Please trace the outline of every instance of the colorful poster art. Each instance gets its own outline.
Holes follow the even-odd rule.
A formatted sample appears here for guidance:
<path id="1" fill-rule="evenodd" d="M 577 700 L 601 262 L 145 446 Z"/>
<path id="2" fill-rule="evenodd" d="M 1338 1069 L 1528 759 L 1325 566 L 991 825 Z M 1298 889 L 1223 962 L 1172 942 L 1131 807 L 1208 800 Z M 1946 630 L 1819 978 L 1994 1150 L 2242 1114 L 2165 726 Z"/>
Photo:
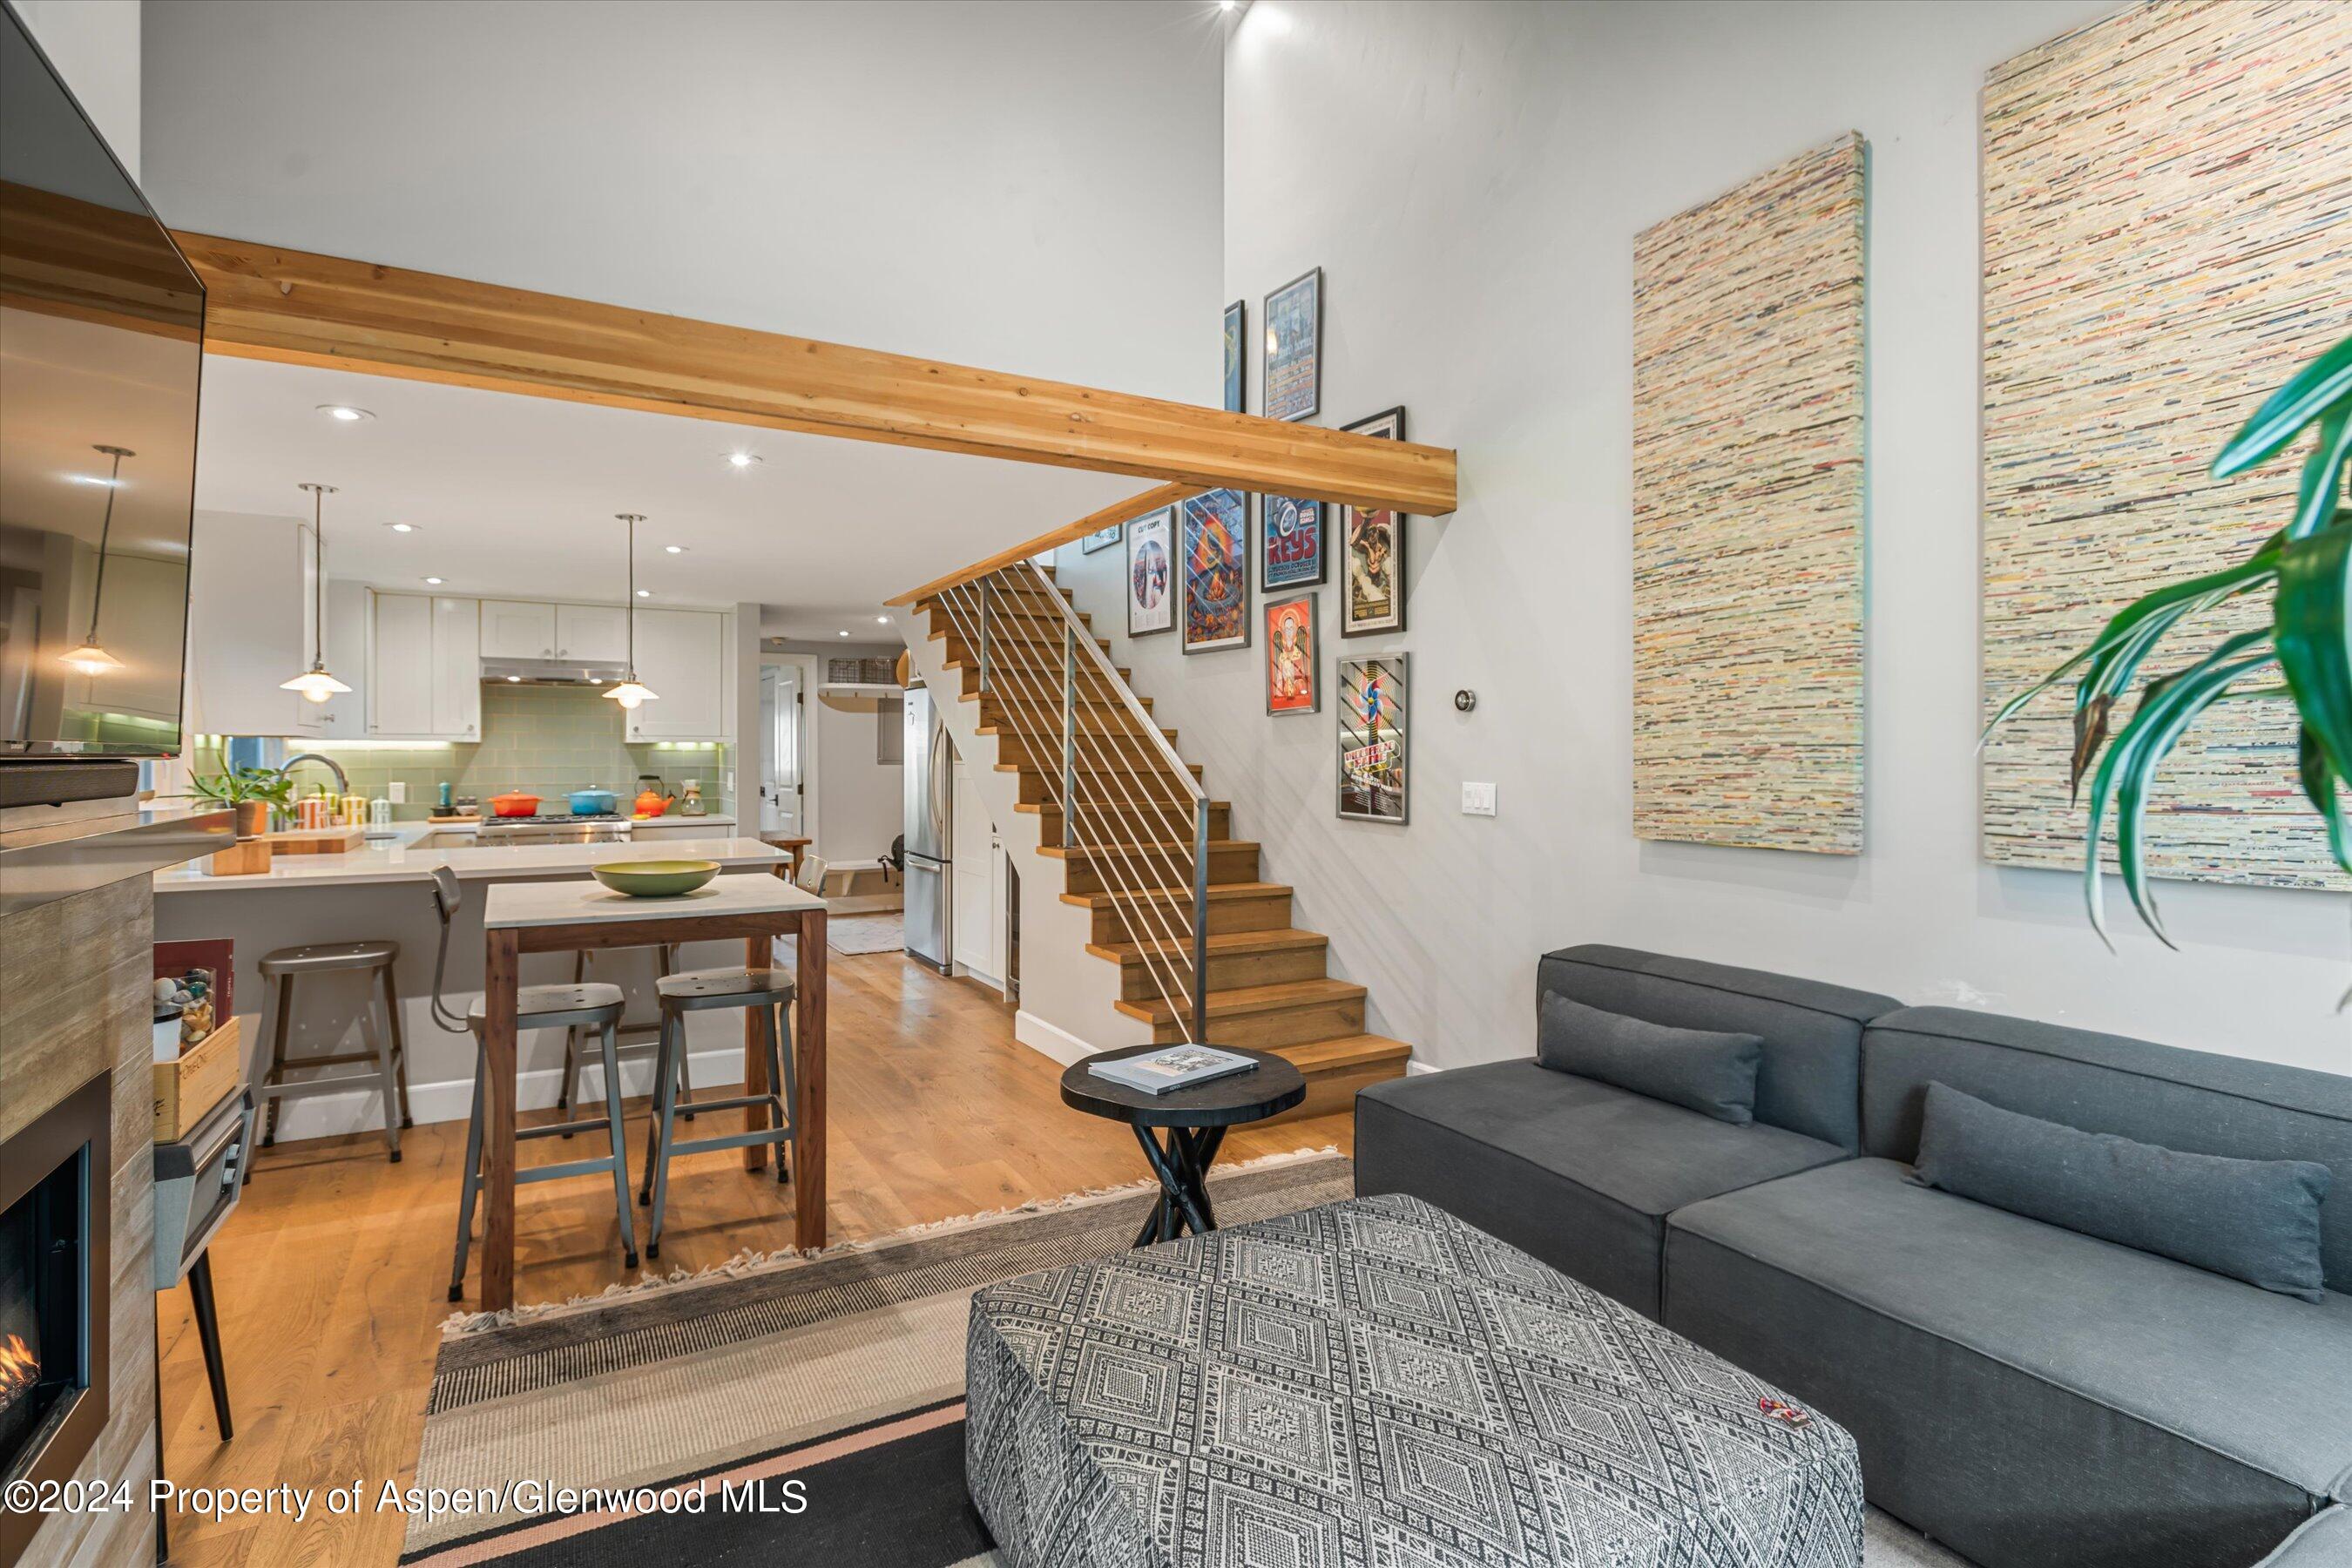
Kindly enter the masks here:
<path id="1" fill-rule="evenodd" d="M 1345 556 L 1342 571 L 1341 636 L 1357 637 L 1405 630 L 1406 517 L 1402 513 L 1342 507 L 1341 542 Z M 1404 439 L 1404 409 L 1400 406 L 1343 427 L 1349 432 L 1398 440 Z"/>
<path id="2" fill-rule="evenodd" d="M 1312 595 L 1265 605 L 1262 613 L 1265 632 L 1266 710 L 1269 715 L 1315 713 L 1320 709 L 1319 648 L 1316 598 Z"/>
<path id="3" fill-rule="evenodd" d="M 1318 500 L 1266 495 L 1261 501 L 1261 549 L 1260 587 L 1265 591 L 1320 584 L 1328 579 L 1327 558 L 1324 542 L 1323 504 Z"/>
<path id="4" fill-rule="evenodd" d="M 1082 542 L 1082 554 L 1091 554 L 1118 544 L 1121 539 L 1123 531 L 1122 525 L 1113 524 L 1087 535 Z"/>
<path id="5" fill-rule="evenodd" d="M 1174 624 L 1173 584 L 1172 509 L 1166 508 L 1131 521 L 1127 526 L 1128 635 L 1134 637 L 1171 631 Z"/>
<path id="6" fill-rule="evenodd" d="M 1320 270 L 1319 267 L 1265 296 L 1265 350 L 1263 364 L 1262 411 L 1266 417 L 1286 420 L 1308 419 L 1319 412 Z"/>
<path id="7" fill-rule="evenodd" d="M 1249 645 L 1249 552 L 1247 545 L 1247 497 L 1241 491 L 1217 489 L 1188 499 L 1182 503 L 1183 651 L 1187 654 Z"/>
<path id="8" fill-rule="evenodd" d="M 1229 412 L 1244 412 L 1245 390 L 1245 301 L 1237 300 L 1225 307 L 1223 319 L 1223 407 Z"/>
<path id="9" fill-rule="evenodd" d="M 1339 777 L 1338 815 L 1342 818 L 1404 825 L 1408 818 L 1408 655 L 1386 654 L 1360 658 L 1342 658 L 1338 662 Z"/>

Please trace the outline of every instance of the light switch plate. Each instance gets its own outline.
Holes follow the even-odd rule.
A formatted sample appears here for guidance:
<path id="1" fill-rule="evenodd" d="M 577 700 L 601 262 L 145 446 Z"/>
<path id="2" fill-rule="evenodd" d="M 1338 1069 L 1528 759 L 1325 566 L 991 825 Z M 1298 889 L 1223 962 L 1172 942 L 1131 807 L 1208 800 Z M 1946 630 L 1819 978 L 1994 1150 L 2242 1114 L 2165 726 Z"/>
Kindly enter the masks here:
<path id="1" fill-rule="evenodd" d="M 1462 810 L 1465 815 L 1494 816 L 1497 814 L 1497 787 L 1496 784 L 1465 782 L 1462 787 Z"/>
<path id="2" fill-rule="evenodd" d="M 388 781 L 388 801 L 394 805 L 406 804 L 406 786 L 404 781 Z"/>

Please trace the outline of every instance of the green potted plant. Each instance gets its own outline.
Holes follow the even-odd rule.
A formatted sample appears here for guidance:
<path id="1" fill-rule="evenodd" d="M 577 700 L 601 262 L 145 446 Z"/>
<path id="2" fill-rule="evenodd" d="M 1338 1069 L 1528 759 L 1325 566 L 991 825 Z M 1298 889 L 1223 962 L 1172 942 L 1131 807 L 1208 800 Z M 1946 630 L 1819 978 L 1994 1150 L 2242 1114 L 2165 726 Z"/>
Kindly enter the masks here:
<path id="1" fill-rule="evenodd" d="M 2237 564 L 2147 594 L 2116 614 L 2087 647 L 2001 707 L 1986 729 L 1987 737 L 2042 692 L 2075 676 L 2072 787 L 2091 777 L 2084 878 L 2091 923 L 2107 940 L 2100 882 L 2101 833 L 2112 806 L 2119 868 L 2134 909 L 2158 938 L 2173 946 L 2158 916 L 2145 863 L 2145 811 L 2157 770 L 2194 721 L 2218 701 L 2291 701 L 2300 721 L 2299 771 L 2303 792 L 2326 823 L 2335 860 L 2352 872 L 2352 841 L 2337 784 L 2352 781 L 2352 513 L 2341 507 L 2352 449 L 2352 338 L 2345 339 L 2299 370 L 2232 437 L 2210 467 L 2215 479 L 2245 472 L 2288 448 L 2305 429 L 2315 429 L 2293 518 Z M 2266 588 L 2273 596 L 2269 626 L 2224 637 L 2190 663 L 2148 680 L 2121 731 L 2110 736 L 2112 716 L 2143 666 L 2174 628 L 2223 604 Z"/>
<path id="2" fill-rule="evenodd" d="M 238 766 L 207 777 L 194 777 L 190 793 L 182 798 L 198 799 L 230 807 L 236 814 L 236 834 L 240 840 L 258 838 L 267 832 L 269 808 L 287 809 L 291 803 L 293 784 L 289 778 L 275 770 Z"/>

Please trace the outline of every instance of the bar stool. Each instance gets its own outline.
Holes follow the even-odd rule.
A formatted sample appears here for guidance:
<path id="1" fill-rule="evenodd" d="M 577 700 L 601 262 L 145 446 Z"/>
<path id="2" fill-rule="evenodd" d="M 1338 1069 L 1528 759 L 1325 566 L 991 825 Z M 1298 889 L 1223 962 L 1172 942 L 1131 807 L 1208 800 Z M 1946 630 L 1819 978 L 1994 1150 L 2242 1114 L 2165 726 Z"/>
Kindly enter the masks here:
<path id="1" fill-rule="evenodd" d="M 271 1016 L 272 1056 L 257 1096 L 265 1108 L 261 1148 L 273 1146 L 280 1100 L 341 1091 L 355 1084 L 368 1084 L 382 1091 L 384 1112 L 383 1132 L 391 1163 L 401 1162 L 400 1131 L 411 1126 L 404 1041 L 391 973 L 400 949 L 392 941 L 360 941 L 286 947 L 265 954 L 258 966 L 265 982 L 265 1011 Z M 289 1058 L 287 1052 L 297 977 L 338 973 L 367 973 L 371 993 L 360 1020 L 366 1050 Z M 283 1078 L 288 1069 L 333 1067 L 370 1061 L 375 1069 L 288 1082 Z"/>
<path id="2" fill-rule="evenodd" d="M 579 1078 L 587 1064 L 580 1048 L 580 1031 L 577 1027 L 566 1030 L 564 1068 L 555 1109 L 562 1111 L 569 1110 Z M 618 1027 L 619 1048 L 624 1057 L 636 1050 L 658 1055 L 658 1020 L 633 1023 L 624 1021 Z M 669 977 L 674 972 L 676 949 L 672 944 L 659 944 L 655 950 L 657 979 Z M 585 949 L 574 952 L 572 982 L 576 984 L 587 983 L 589 966 L 596 953 Z M 692 1087 L 687 1064 L 681 1059 L 680 1069 L 685 1094 L 691 1098 Z M 651 1035 L 654 1038 L 633 1042 L 628 1039 L 631 1035 Z M 684 1112 L 688 1122 L 695 1119 L 693 1110 Z"/>
<path id="3" fill-rule="evenodd" d="M 625 999 L 620 987 L 606 983 L 520 986 L 517 995 L 516 1030 L 559 1027 L 593 1030 L 598 1037 L 604 1077 L 605 1115 L 516 1130 L 518 1142 L 603 1126 L 610 1141 L 607 1156 L 516 1170 L 516 1185 L 594 1173 L 611 1173 L 626 1268 L 638 1267 L 625 1153 L 616 1035 Z M 444 866 L 432 871 L 433 896 L 441 928 L 431 1002 L 435 1020 L 451 1033 L 471 1032 L 478 1047 L 449 1300 L 460 1300 L 477 1203 L 482 1182 L 481 1167 L 487 1086 L 487 1059 L 479 1049 L 487 1022 L 487 997 L 477 997 L 461 1018 L 442 996 L 451 924 L 461 904 L 461 890 L 456 874 Z"/>
<path id="4" fill-rule="evenodd" d="M 789 1180 L 784 1155 L 794 1136 L 792 1117 L 795 1083 L 790 1007 L 796 990 L 790 973 L 770 968 L 729 968 L 689 972 L 664 978 L 656 984 L 661 1010 L 655 1115 L 648 1134 L 646 1177 L 638 1199 L 652 1203 L 646 1257 L 657 1259 L 664 1222 L 670 1161 L 674 1155 L 765 1144 L 775 1145 L 777 1184 Z M 686 1016 L 699 1010 L 757 1009 L 769 1060 L 770 1092 L 692 1102 L 697 1112 L 762 1106 L 773 1115 L 772 1126 L 679 1142 L 674 1134 L 686 1043 Z"/>

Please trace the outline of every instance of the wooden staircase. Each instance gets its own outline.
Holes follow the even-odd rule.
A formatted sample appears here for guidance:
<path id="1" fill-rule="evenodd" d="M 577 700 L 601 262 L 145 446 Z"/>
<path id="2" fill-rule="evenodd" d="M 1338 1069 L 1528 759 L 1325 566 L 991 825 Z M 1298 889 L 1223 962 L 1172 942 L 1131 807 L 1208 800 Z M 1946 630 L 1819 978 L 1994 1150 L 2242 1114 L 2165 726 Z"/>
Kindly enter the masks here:
<path id="1" fill-rule="evenodd" d="M 1061 848 L 1066 620 L 1049 569 L 1020 565 L 987 578 L 987 692 L 982 692 L 979 622 L 971 595 L 916 604 L 964 702 L 977 704 L 978 733 L 995 738 L 998 771 L 1019 774 L 1016 811 L 1040 816 L 1045 856 L 1063 863 L 1062 901 L 1090 911 L 1089 954 L 1119 967 L 1118 1011 L 1150 1026 L 1154 1040 L 1181 1041 L 1188 1032 L 1170 993 L 1190 1007 L 1192 795 L 1174 775 L 1158 740 L 1173 744 L 1177 731 L 1162 728 L 1155 738 L 1128 702 L 1129 669 L 1116 668 L 1118 686 L 1081 650 L 1076 661 L 1076 794 L 1081 843 Z M 1327 975 L 1328 938 L 1293 926 L 1290 887 L 1263 879 L 1259 844 L 1233 837 L 1231 805 L 1213 799 L 1208 805 L 1207 1041 L 1271 1051 L 1294 1062 L 1307 1079 L 1307 1096 L 1295 1117 L 1347 1110 L 1361 1086 L 1402 1075 L 1410 1047 L 1366 1031 L 1366 988 Z"/>

